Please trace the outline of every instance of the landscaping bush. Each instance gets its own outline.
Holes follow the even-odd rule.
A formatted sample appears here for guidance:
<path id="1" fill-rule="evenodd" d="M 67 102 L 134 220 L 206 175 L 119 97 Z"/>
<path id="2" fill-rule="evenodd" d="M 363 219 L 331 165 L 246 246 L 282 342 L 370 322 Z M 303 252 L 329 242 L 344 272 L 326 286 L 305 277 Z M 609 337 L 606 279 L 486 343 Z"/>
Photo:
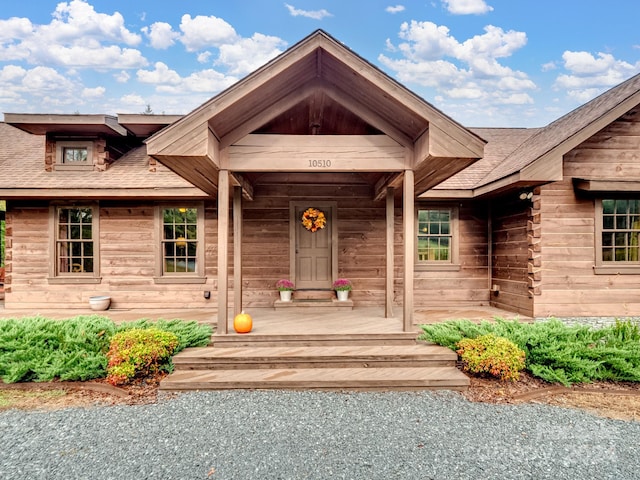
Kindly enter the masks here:
<path id="1" fill-rule="evenodd" d="M 10 383 L 22 381 L 50 381 L 54 379 L 67 380 L 88 380 L 105 376 L 107 361 L 105 355 L 109 347 L 109 341 L 115 330 L 115 325 L 107 318 L 96 316 L 80 316 L 62 321 L 36 317 L 17 319 L 0 319 L 0 377 L 5 382 Z"/>
<path id="2" fill-rule="evenodd" d="M 148 320 L 127 323 L 117 326 L 110 319 L 96 315 L 90 315 L 61 320 L 54 320 L 41 317 L 27 317 L 19 319 L 0 319 L 0 378 L 7 383 L 34 381 L 50 381 L 56 379 L 68 381 L 104 378 L 107 374 L 107 355 L 112 337 L 118 332 L 136 328 L 155 328 L 175 334 L 178 339 L 174 354 L 187 347 L 208 345 L 212 331 L 211 327 L 197 324 L 197 322 L 176 320 L 152 322 Z M 166 368 L 171 368 L 170 359 Z"/>
<path id="3" fill-rule="evenodd" d="M 179 343 L 178 338 L 175 334 L 155 328 L 144 329 L 134 328 L 119 332 L 113 336 L 107 356 L 108 360 L 107 373 L 107 381 L 114 385 L 122 385 L 130 382 L 137 376 L 146 376 L 160 371 L 171 356 Z"/>
<path id="4" fill-rule="evenodd" d="M 558 382 L 566 386 L 573 384 L 602 380 L 619 381 L 640 381 L 640 328 L 629 322 L 617 322 L 613 326 L 597 329 L 584 326 L 568 326 L 557 320 L 533 323 L 525 323 L 496 319 L 495 322 L 474 323 L 467 320 L 459 320 L 430 325 L 423 325 L 421 338 L 450 348 L 455 351 L 457 343 L 464 338 L 476 338 L 490 333 L 509 339 L 526 353 L 526 369 L 535 376 L 550 382 Z"/>
<path id="5" fill-rule="evenodd" d="M 463 363 L 463 369 L 469 372 L 479 374 L 487 373 L 502 380 L 518 380 L 520 371 L 525 368 L 525 352 L 508 339 L 491 334 L 487 334 L 473 339 L 467 338 L 460 340 L 457 344 L 457 352 Z"/>

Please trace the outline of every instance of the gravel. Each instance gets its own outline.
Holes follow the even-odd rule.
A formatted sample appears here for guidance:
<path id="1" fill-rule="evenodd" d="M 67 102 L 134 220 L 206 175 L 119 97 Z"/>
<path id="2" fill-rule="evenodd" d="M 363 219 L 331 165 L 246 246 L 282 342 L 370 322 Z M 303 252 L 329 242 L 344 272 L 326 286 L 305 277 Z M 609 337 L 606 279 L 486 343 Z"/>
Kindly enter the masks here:
<path id="1" fill-rule="evenodd" d="M 76 408 L 54 411 L 7 411 L 0 414 L 0 478 L 5 479 L 339 479 L 615 479 L 640 478 L 640 460 L 636 451 L 640 441 L 640 423 L 602 419 L 581 411 L 534 404 L 512 406 L 472 403 L 452 392 L 359 393 L 259 391 L 190 392 L 152 405 Z"/>

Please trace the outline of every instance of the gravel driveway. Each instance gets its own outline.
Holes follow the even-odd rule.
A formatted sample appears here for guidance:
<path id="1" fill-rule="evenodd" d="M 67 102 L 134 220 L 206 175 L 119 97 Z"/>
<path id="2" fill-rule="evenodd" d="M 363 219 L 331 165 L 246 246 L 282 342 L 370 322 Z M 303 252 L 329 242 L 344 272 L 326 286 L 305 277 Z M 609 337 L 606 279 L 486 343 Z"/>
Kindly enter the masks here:
<path id="1" fill-rule="evenodd" d="M 640 479 L 640 423 L 601 419 L 582 412 L 541 405 L 500 406 L 468 402 L 456 393 L 343 393 L 256 391 L 227 391 L 183 394 L 154 405 L 80 408 L 49 412 L 0 412 L 0 478 L 9 479 L 425 479 Z"/>

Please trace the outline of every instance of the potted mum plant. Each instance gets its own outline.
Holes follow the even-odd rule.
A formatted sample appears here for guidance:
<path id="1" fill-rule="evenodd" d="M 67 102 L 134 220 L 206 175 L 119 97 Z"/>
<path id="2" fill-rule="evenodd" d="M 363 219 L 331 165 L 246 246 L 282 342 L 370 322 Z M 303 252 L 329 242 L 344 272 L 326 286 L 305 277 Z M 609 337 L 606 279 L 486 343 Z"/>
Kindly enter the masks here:
<path id="1" fill-rule="evenodd" d="M 337 297 L 339 301 L 344 301 L 348 300 L 349 293 L 352 289 L 352 284 L 350 280 L 343 278 L 339 278 L 333 282 L 332 288 L 336 291 Z"/>
<path id="2" fill-rule="evenodd" d="M 276 283 L 276 287 L 280 294 L 280 300 L 285 302 L 291 301 L 292 292 L 295 288 L 294 283 L 287 279 L 281 279 Z"/>

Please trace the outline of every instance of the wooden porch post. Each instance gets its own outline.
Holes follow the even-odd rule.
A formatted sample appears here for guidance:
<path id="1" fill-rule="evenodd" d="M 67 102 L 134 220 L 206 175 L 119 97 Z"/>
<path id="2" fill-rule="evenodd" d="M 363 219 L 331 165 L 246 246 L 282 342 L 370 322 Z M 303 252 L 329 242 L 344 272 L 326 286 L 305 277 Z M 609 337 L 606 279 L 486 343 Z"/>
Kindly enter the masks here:
<path id="1" fill-rule="evenodd" d="M 405 170 L 404 174 L 403 191 L 403 216 L 404 266 L 403 328 L 405 332 L 411 331 L 413 327 L 413 304 L 414 282 L 414 243 L 415 239 L 414 222 L 414 172 L 411 170 Z"/>
<path id="2" fill-rule="evenodd" d="M 217 273 L 218 281 L 218 315 L 216 332 L 222 334 L 228 334 L 228 248 L 229 226 L 229 174 L 228 170 L 220 170 L 218 184 L 218 253 L 218 269 Z"/>
<path id="3" fill-rule="evenodd" d="M 234 186 L 233 207 L 233 227 L 234 245 L 233 252 L 234 258 L 233 262 L 234 270 L 234 316 L 242 312 L 242 230 L 243 226 L 242 203 L 242 187 Z"/>
<path id="4" fill-rule="evenodd" d="M 394 278 L 394 188 L 387 187 L 386 192 L 386 276 L 385 299 L 385 318 L 393 317 Z"/>

